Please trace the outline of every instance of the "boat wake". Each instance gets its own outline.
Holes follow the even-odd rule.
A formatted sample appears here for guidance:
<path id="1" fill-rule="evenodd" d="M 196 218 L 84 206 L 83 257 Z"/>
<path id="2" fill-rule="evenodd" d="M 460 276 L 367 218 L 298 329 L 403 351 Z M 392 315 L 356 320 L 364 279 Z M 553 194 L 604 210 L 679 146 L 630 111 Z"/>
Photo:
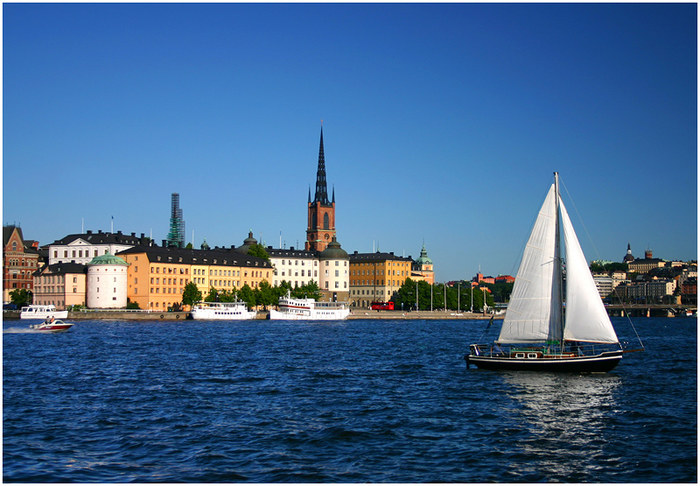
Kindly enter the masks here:
<path id="1" fill-rule="evenodd" d="M 27 333 L 40 333 L 42 332 L 36 329 L 22 328 L 8 328 L 3 330 L 4 335 L 5 334 L 13 334 L 18 333 L 16 334 Z"/>

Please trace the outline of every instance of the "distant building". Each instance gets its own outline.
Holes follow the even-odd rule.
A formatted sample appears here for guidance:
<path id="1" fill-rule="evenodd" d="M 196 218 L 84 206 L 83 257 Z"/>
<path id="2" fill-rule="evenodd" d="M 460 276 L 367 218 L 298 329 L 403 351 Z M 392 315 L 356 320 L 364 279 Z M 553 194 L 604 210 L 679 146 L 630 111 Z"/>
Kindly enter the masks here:
<path id="1" fill-rule="evenodd" d="M 127 305 L 127 269 L 129 264 L 123 259 L 108 253 L 93 258 L 87 265 L 87 307 L 93 309 L 124 309 Z"/>
<path id="2" fill-rule="evenodd" d="M 495 283 L 514 283 L 516 279 L 512 276 L 508 275 L 500 275 L 495 278 Z"/>
<path id="3" fill-rule="evenodd" d="M 482 283 L 489 284 L 495 284 L 496 280 L 494 277 L 488 276 L 484 276 L 480 271 L 472 280 L 472 286 L 474 286 Z"/>
<path id="4" fill-rule="evenodd" d="M 350 271 L 350 304 L 356 307 L 369 307 L 372 302 L 377 301 L 382 302 L 389 301 L 411 275 L 412 258 L 394 256 L 393 252 L 387 253 L 358 253 L 357 251 L 349 255 Z"/>
<path id="5" fill-rule="evenodd" d="M 77 263 L 86 265 L 95 257 L 107 254 L 115 254 L 138 245 L 145 245 L 152 244 L 150 238 L 145 237 L 143 233 L 138 238 L 134 232 L 127 236 L 120 231 L 113 233 L 104 233 L 100 230 L 96 233 L 88 229 L 87 233 L 69 235 L 48 245 L 48 261 L 50 265 L 58 263 Z"/>
<path id="6" fill-rule="evenodd" d="M 185 244 L 185 223 L 183 219 L 183 213 L 178 202 L 180 202 L 179 193 L 172 193 L 171 198 L 171 206 L 170 229 L 167 238 L 167 246 L 169 247 L 184 248 Z"/>
<path id="7" fill-rule="evenodd" d="M 70 306 L 77 305 L 86 306 L 86 266 L 78 263 L 64 262 L 53 264 L 45 265 L 34 273 L 33 277 L 34 291 L 33 304 L 54 305 L 57 310 L 63 310 Z"/>
<path id="8" fill-rule="evenodd" d="M 596 274 L 592 276 L 601 299 L 605 299 L 612 293 L 614 288 L 613 283 L 613 278 L 606 274 Z"/>
<path id="9" fill-rule="evenodd" d="M 629 263 L 633 261 L 635 259 L 633 255 L 632 255 L 630 243 L 628 243 L 627 251 L 622 261 L 624 263 Z"/>
<path id="10" fill-rule="evenodd" d="M 3 226 L 3 302 L 9 302 L 10 298 L 9 294 L 14 290 L 21 289 L 25 289 L 29 291 L 33 291 L 33 275 L 39 267 L 39 260 L 38 243 L 32 240 L 24 240 L 23 234 L 21 228 L 13 225 Z"/>
<path id="11" fill-rule="evenodd" d="M 323 140 L 323 132 L 321 128 L 316 185 L 316 189 L 313 201 L 311 198 L 311 193 L 309 189 L 307 236 L 305 246 L 306 251 L 315 251 L 322 252 L 336 236 L 335 219 L 335 195 L 333 190 L 332 201 L 328 197 Z"/>
<path id="12" fill-rule="evenodd" d="M 434 270 L 433 261 L 429 258 L 424 244 L 423 243 L 419 258 L 414 261 L 412 265 L 411 277 L 410 278 L 415 281 L 425 281 L 430 284 L 434 284 Z"/>
<path id="13" fill-rule="evenodd" d="M 629 271 L 636 273 L 646 273 L 655 268 L 660 268 L 665 266 L 664 260 L 653 258 L 651 249 L 645 251 L 645 259 L 636 259 L 628 263 Z"/>
<path id="14" fill-rule="evenodd" d="M 273 269 L 273 279 L 270 283 L 274 286 L 278 286 L 284 281 L 290 283 L 292 287 L 298 287 L 307 285 L 313 281 L 319 284 L 319 260 L 316 252 L 309 251 L 292 247 L 288 249 L 275 249 L 269 246 L 265 249 L 269 256 Z"/>

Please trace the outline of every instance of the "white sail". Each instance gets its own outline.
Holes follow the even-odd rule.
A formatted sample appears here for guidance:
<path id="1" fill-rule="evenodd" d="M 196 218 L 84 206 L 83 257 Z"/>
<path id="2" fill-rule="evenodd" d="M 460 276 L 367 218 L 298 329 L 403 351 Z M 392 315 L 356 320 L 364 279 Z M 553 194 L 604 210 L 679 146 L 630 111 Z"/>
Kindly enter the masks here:
<path id="1" fill-rule="evenodd" d="M 564 340 L 607 343 L 617 343 L 618 339 L 593 280 L 589 267 L 578 240 L 565 207 L 560 197 L 560 206 L 566 252 L 567 279 L 566 284 L 566 313 L 564 335 Z"/>
<path id="2" fill-rule="evenodd" d="M 561 313 L 551 311 L 561 304 L 555 296 L 560 295 L 558 274 L 559 266 L 555 248 L 557 214 L 556 213 L 555 185 L 552 185 L 541 208 L 529 238 L 517 273 L 513 290 L 498 340 L 505 343 L 527 343 L 561 339 Z"/>

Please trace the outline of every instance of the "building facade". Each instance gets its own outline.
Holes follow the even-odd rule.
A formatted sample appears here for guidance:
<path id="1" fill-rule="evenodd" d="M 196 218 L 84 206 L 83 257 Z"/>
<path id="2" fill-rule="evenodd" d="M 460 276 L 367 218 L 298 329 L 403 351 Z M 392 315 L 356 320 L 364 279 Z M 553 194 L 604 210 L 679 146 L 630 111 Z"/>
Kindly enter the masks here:
<path id="1" fill-rule="evenodd" d="M 124 309 L 127 305 L 127 270 L 128 264 L 125 260 L 110 254 L 105 254 L 94 258 L 87 264 L 87 307 L 93 309 Z"/>
<path id="2" fill-rule="evenodd" d="M 20 289 L 24 289 L 32 292 L 34 288 L 33 275 L 39 268 L 39 258 L 38 245 L 35 241 L 24 240 L 21 228 L 14 226 L 3 226 L 3 302 L 10 302 L 10 292 Z"/>
<path id="3" fill-rule="evenodd" d="M 63 310 L 70 306 L 86 306 L 86 265 L 68 262 L 45 265 L 34 273 L 33 278 L 34 290 L 33 303 L 41 305 L 54 305 L 57 310 Z"/>
<path id="4" fill-rule="evenodd" d="M 411 275 L 413 260 L 409 257 L 399 257 L 391 253 L 358 253 L 357 251 L 349 255 L 350 273 L 350 290 L 349 301 L 352 306 L 365 308 L 370 306 L 372 302 L 388 302 L 394 294 Z"/>
<path id="5" fill-rule="evenodd" d="M 96 234 L 88 229 L 87 233 L 69 235 L 48 245 L 49 264 L 64 263 L 72 262 L 86 265 L 95 257 L 107 254 L 113 255 L 138 245 L 145 245 L 150 243 L 150 239 L 145 237 L 143 233 L 138 238 L 134 232 L 127 236 L 120 231 L 113 233 L 104 233 L 100 230 Z"/>
<path id="6" fill-rule="evenodd" d="M 321 289 L 322 297 L 322 301 L 349 302 L 350 295 L 349 286 L 349 258 L 347 252 L 341 248 L 341 246 L 334 237 L 325 250 L 319 254 L 319 270 L 320 280 L 319 285 Z"/>
<path id="7" fill-rule="evenodd" d="M 316 185 L 316 189 L 313 201 L 311 198 L 311 192 L 309 191 L 307 218 L 307 234 L 305 248 L 308 251 L 313 251 L 322 252 L 336 236 L 335 217 L 335 195 L 333 190 L 332 201 L 328 197 L 323 140 L 323 131 L 321 130 Z"/>
<path id="8" fill-rule="evenodd" d="M 175 307 L 181 303 L 185 285 L 191 281 L 195 283 L 205 297 L 212 287 L 220 291 L 235 291 L 246 285 L 252 288 L 258 287 L 262 281 L 272 282 L 272 267 L 269 261 L 230 249 L 201 250 L 157 247 L 135 247 L 117 254 L 129 264 L 127 279 L 127 295 L 129 300 L 138 304 L 141 309 L 156 311 L 166 311 Z"/>

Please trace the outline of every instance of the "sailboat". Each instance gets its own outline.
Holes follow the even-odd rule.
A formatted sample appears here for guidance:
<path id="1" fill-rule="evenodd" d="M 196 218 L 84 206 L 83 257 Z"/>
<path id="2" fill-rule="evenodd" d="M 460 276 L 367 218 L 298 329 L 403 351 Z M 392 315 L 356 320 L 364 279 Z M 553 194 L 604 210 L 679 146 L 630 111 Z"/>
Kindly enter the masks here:
<path id="1" fill-rule="evenodd" d="M 468 366 L 472 364 L 485 369 L 586 372 L 606 372 L 612 370 L 621 360 L 624 352 L 597 290 L 586 260 L 559 192 L 559 178 L 557 172 L 536 220 L 523 254 L 499 337 L 493 344 L 471 344 L 465 358 Z M 564 309 L 563 278 L 560 233 L 562 229 L 566 261 L 566 305 Z"/>

